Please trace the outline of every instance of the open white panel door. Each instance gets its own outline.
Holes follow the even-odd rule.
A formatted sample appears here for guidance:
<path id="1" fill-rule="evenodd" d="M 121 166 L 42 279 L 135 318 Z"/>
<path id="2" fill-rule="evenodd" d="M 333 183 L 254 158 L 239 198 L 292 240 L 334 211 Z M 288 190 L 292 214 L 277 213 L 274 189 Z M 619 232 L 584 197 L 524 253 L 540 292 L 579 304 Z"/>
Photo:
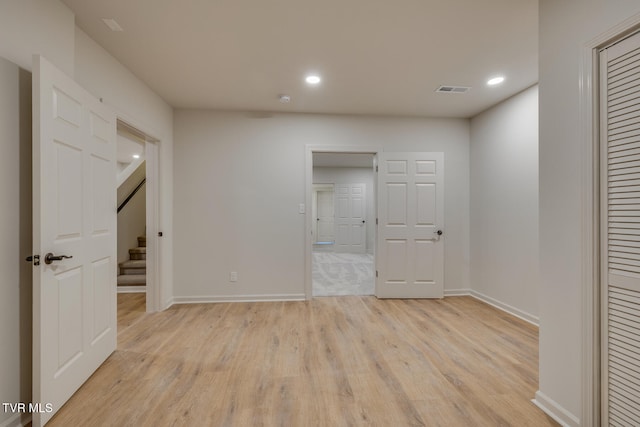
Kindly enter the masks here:
<path id="1" fill-rule="evenodd" d="M 444 294 L 444 244 L 442 233 L 444 225 L 444 153 L 395 153 L 383 152 L 378 154 L 378 198 L 377 269 L 376 296 L 380 298 L 442 298 Z"/>
<path id="2" fill-rule="evenodd" d="M 116 121 L 113 113 L 71 79 L 42 58 L 35 56 L 33 70 L 33 170 L 34 252 L 39 258 L 34 261 L 33 350 L 33 402 L 51 405 L 52 411 L 34 412 L 33 427 L 44 425 L 116 348 Z"/>

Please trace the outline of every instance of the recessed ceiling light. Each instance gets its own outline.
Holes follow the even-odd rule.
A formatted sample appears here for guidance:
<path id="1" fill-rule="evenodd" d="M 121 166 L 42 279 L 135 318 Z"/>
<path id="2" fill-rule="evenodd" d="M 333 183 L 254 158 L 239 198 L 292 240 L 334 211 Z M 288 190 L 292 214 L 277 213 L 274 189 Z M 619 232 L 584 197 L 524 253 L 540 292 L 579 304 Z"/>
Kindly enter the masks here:
<path id="1" fill-rule="evenodd" d="M 502 76 L 498 76 L 498 77 L 491 78 L 491 79 L 487 81 L 487 85 L 494 86 L 492 85 L 496 85 L 501 83 L 506 79 Z"/>
<path id="2" fill-rule="evenodd" d="M 102 20 L 112 31 L 117 32 L 121 32 L 124 30 L 123 29 L 114 19 L 110 18 L 103 18 Z"/>
<path id="3" fill-rule="evenodd" d="M 316 75 L 308 75 L 305 79 L 306 82 L 311 85 L 316 85 L 320 83 L 321 81 L 321 80 L 320 76 Z"/>
<path id="4" fill-rule="evenodd" d="M 282 103 L 289 103 L 291 101 L 291 97 L 283 94 L 279 96 L 279 101 Z"/>
<path id="5" fill-rule="evenodd" d="M 140 155 L 138 154 L 133 154 L 132 158 L 133 157 L 135 159 L 139 159 L 140 157 Z"/>

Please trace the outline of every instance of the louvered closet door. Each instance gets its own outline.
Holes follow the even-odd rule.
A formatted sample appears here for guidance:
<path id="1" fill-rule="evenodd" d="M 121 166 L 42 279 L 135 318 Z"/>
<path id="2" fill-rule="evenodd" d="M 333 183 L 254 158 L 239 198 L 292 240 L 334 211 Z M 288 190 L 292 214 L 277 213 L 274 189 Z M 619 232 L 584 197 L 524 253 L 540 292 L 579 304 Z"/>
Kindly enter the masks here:
<path id="1" fill-rule="evenodd" d="M 636 34 L 602 51 L 600 59 L 601 78 L 602 180 L 602 210 L 603 271 L 602 313 L 603 321 L 602 338 L 603 352 L 602 381 L 603 425 L 620 426 L 640 426 L 640 34 Z"/>

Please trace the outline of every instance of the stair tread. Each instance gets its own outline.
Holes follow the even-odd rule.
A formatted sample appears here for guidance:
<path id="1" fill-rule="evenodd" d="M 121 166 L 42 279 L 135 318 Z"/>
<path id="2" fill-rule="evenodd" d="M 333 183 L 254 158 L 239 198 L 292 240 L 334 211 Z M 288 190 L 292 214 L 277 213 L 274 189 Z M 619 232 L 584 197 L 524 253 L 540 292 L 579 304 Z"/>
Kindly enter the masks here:
<path id="1" fill-rule="evenodd" d="M 146 247 L 135 247 L 137 248 L 133 248 L 129 249 L 129 253 L 146 253 Z"/>
<path id="2" fill-rule="evenodd" d="M 120 285 L 146 285 L 146 275 L 119 275 L 117 278 L 117 284 Z"/>
<path id="3" fill-rule="evenodd" d="M 146 268 L 146 260 L 129 260 L 119 263 L 119 267 L 124 268 Z"/>
<path id="4" fill-rule="evenodd" d="M 142 275 L 146 274 L 146 269 L 138 268 L 134 268 L 136 269 L 121 269 L 120 274 L 121 275 Z"/>

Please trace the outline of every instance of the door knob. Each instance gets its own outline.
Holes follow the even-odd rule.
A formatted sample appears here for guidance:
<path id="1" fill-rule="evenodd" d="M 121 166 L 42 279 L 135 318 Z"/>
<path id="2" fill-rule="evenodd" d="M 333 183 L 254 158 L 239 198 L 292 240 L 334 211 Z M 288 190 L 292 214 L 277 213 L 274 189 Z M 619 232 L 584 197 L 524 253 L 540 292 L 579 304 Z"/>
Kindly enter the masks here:
<path id="1" fill-rule="evenodd" d="M 362 220 L 363 225 L 365 222 L 365 220 Z"/>
<path id="2" fill-rule="evenodd" d="M 71 256 L 64 255 L 56 256 L 51 253 L 47 253 L 44 258 L 45 264 L 49 265 L 50 264 L 54 261 L 60 261 L 63 259 L 69 259 L 73 257 Z"/>
<path id="3" fill-rule="evenodd" d="M 437 234 L 439 236 L 440 236 L 444 233 L 443 232 L 442 230 L 438 230 L 434 233 Z"/>

